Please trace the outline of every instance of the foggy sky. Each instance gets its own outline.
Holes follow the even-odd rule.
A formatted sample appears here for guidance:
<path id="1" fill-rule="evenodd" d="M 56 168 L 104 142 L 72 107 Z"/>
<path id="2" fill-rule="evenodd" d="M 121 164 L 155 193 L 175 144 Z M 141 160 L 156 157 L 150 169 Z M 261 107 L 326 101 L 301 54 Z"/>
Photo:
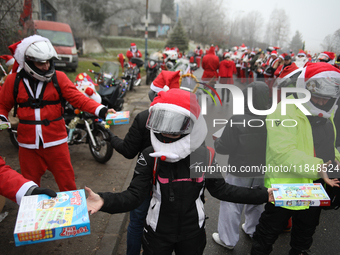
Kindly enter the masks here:
<path id="1" fill-rule="evenodd" d="M 290 23 L 290 29 L 289 42 L 291 40 L 297 30 L 302 34 L 302 40 L 305 41 L 305 50 L 311 51 L 313 53 L 322 51 L 321 44 L 326 36 L 333 33 L 338 29 L 340 29 L 340 0 L 283 0 L 279 1 L 271 0 L 226 0 L 225 5 L 229 7 L 225 11 L 233 18 L 239 15 L 245 15 L 250 12 L 256 10 L 262 13 L 264 20 L 263 32 L 266 30 L 267 23 L 272 12 L 275 8 L 280 9 L 284 9 L 289 17 Z M 262 34 L 261 38 L 263 38 L 263 33 Z"/>

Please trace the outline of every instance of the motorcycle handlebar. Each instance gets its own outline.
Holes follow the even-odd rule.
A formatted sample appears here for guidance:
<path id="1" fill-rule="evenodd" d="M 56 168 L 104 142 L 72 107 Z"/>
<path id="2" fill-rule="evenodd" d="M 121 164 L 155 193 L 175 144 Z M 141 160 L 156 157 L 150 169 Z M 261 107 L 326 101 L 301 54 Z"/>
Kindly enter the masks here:
<path id="1" fill-rule="evenodd" d="M 100 73 L 95 71 L 91 69 L 88 69 L 88 71 L 94 74 L 95 74 L 99 75 Z"/>

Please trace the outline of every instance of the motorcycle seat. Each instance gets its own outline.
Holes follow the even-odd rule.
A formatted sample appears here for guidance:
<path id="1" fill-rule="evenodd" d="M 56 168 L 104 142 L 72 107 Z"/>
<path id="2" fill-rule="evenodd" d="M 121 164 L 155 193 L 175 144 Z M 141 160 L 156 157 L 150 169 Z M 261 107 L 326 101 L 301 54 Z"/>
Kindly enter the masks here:
<path id="1" fill-rule="evenodd" d="M 112 94 L 115 91 L 116 87 L 117 86 L 112 86 L 107 88 L 102 86 L 101 85 L 98 91 L 97 91 L 99 95 L 103 96 L 107 96 Z"/>

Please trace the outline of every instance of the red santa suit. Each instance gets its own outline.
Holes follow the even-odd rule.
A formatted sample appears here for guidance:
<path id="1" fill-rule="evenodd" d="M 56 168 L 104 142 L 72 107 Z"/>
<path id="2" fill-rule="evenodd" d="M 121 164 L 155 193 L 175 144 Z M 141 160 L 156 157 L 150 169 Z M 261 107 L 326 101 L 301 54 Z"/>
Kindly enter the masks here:
<path id="1" fill-rule="evenodd" d="M 196 63 L 198 68 L 200 67 L 201 59 L 201 58 L 203 54 L 203 50 L 201 49 L 196 48 L 195 53 Z"/>
<path id="2" fill-rule="evenodd" d="M 13 201 L 18 203 L 20 206 L 21 199 L 26 193 L 31 186 L 38 185 L 33 182 L 25 178 L 20 174 L 5 164 L 5 161 L 0 156 L 0 195 L 1 195 Z"/>
<path id="3" fill-rule="evenodd" d="M 65 126 L 65 122 L 62 116 L 62 103 L 48 104 L 40 108 L 32 108 L 29 106 L 20 105 L 28 102 L 29 97 L 28 92 L 30 93 L 30 98 L 38 98 L 43 93 L 42 100 L 46 102 L 59 101 L 59 95 L 51 80 L 45 85 L 40 81 L 37 86 L 36 95 L 33 94 L 28 78 L 23 78 L 19 83 L 18 88 L 18 92 L 16 100 L 19 105 L 17 111 L 17 115 L 19 119 L 17 138 L 19 145 L 19 158 L 21 170 L 24 177 L 31 180 L 40 185 L 40 178 L 47 169 L 52 172 L 59 187 L 60 191 L 72 190 L 77 189 L 75 181 L 73 168 L 71 164 L 67 141 L 67 134 Z M 56 75 L 62 95 L 67 101 L 75 107 L 98 116 L 100 111 L 104 106 L 87 97 L 80 92 L 68 78 L 65 73 L 56 70 Z M 6 80 L 0 93 L 0 116 L 8 120 L 8 112 L 14 107 L 14 97 L 13 92 L 16 73 L 8 75 Z"/>
<path id="4" fill-rule="evenodd" d="M 131 43 L 130 48 L 131 49 L 128 49 L 126 54 L 129 61 L 130 61 L 132 57 L 135 57 L 142 58 L 142 53 L 138 50 L 136 45 L 135 43 Z M 139 71 L 137 78 L 138 79 L 140 79 L 141 78 L 140 73 Z M 130 65 L 134 66 L 137 65 L 130 62 L 129 63 Z"/>
<path id="5" fill-rule="evenodd" d="M 236 66 L 234 62 L 230 60 L 225 59 L 221 61 L 219 65 L 219 69 L 220 83 L 223 84 L 234 84 L 233 78 L 233 74 L 235 74 L 237 73 Z M 230 91 L 224 88 L 222 90 L 222 102 L 224 101 L 225 93 L 227 96 L 227 102 L 229 102 Z"/>
<path id="6" fill-rule="evenodd" d="M 236 68 L 236 66 L 234 62 L 230 60 L 226 60 L 221 61 L 219 65 L 219 69 L 220 83 L 223 84 L 234 84 L 233 78 L 233 74 L 235 74 L 237 73 Z"/>
<path id="7" fill-rule="evenodd" d="M 204 70 L 202 77 L 202 80 L 209 81 L 211 80 L 211 78 L 215 77 L 215 82 L 218 78 L 218 73 L 217 71 L 219 67 L 219 57 L 215 55 L 214 49 L 213 45 L 208 51 L 208 53 L 203 57 L 202 62 L 202 67 Z"/>

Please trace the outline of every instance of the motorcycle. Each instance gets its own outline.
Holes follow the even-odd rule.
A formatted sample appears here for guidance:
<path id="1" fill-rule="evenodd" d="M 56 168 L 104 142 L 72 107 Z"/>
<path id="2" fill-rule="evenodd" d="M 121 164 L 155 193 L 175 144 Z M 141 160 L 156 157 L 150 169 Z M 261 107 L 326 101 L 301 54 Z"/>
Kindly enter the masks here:
<path id="1" fill-rule="evenodd" d="M 151 53 L 149 60 L 148 58 L 148 63 L 146 73 L 146 85 L 150 85 L 153 81 L 158 75 L 161 71 L 162 69 L 163 59 L 162 61 L 163 56 L 161 53 L 157 52 L 156 52 L 152 54 Z"/>
<path id="2" fill-rule="evenodd" d="M 101 103 L 109 108 L 113 108 L 117 111 L 122 111 L 124 102 L 124 97 L 127 91 L 127 87 L 125 82 L 116 78 L 119 76 L 119 64 L 112 62 L 106 62 L 101 66 L 97 63 L 93 61 L 93 65 L 100 68 L 99 72 L 89 69 L 87 70 L 95 75 L 95 83 L 99 85 L 99 90 L 96 92 L 101 96 L 102 100 Z"/>
<path id="3" fill-rule="evenodd" d="M 110 136 L 110 130 L 105 128 L 103 121 L 99 119 L 94 115 L 84 112 L 74 108 L 70 103 L 66 103 L 65 107 L 65 111 L 64 115 L 65 123 L 68 135 L 67 143 L 70 145 L 82 144 L 85 143 L 89 144 L 90 151 L 95 160 L 100 163 L 106 163 L 112 157 L 113 153 L 113 148 L 109 140 Z"/>
<path id="4" fill-rule="evenodd" d="M 123 83 L 125 83 L 129 91 L 132 91 L 134 86 L 139 86 L 142 80 L 137 78 L 140 71 L 140 69 L 138 69 L 144 65 L 144 61 L 140 58 L 132 57 L 129 62 L 125 63 L 124 65 L 125 69 L 122 75 Z"/>

